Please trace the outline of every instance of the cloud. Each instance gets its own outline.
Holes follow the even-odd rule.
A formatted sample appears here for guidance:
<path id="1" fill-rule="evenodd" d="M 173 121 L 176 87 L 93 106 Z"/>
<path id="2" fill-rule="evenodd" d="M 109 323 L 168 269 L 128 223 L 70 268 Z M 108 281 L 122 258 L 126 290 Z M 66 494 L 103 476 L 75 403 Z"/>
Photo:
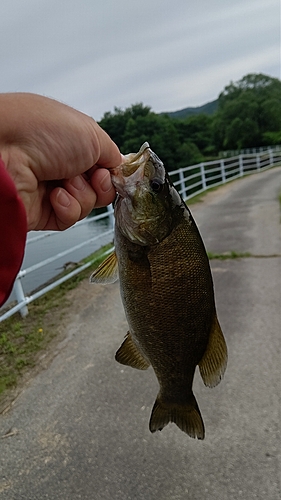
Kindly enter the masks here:
<path id="1" fill-rule="evenodd" d="M 138 101 L 149 105 L 156 111 L 173 110 L 201 104 L 216 98 L 230 80 L 236 80 L 250 72 L 261 72 L 280 77 L 280 41 L 279 0 L 234 0 L 230 3 L 220 0 L 199 0 L 195 2 L 184 0 L 145 0 L 135 3 L 130 0 L 78 0 L 59 1 L 49 0 L 2 0 L 0 6 L 0 58 L 1 66 L 0 91 L 27 91 L 45 94 L 61 100 L 99 119 L 106 110 L 113 110 L 114 106 L 126 107 Z"/>

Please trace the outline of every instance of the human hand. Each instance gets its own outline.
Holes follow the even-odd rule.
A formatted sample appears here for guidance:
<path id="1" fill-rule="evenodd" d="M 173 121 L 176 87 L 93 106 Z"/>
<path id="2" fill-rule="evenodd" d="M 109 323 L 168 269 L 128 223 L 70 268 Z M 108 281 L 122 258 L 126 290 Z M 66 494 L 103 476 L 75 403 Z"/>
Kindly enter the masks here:
<path id="1" fill-rule="evenodd" d="M 94 207 L 104 206 L 112 202 L 115 196 L 115 191 L 112 185 L 109 170 L 119 165 L 122 161 L 120 152 L 115 144 L 93 119 L 59 102 L 39 95 L 23 93 L 0 94 L 0 153 L 8 171 L 13 180 L 26 209 L 28 230 L 64 230 L 89 214 Z"/>

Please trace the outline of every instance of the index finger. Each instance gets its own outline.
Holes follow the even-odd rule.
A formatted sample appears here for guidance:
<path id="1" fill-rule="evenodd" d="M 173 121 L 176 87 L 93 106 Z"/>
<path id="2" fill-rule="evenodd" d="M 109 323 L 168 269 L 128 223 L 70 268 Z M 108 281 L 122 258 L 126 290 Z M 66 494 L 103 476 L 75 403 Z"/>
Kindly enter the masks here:
<path id="1" fill-rule="evenodd" d="M 99 147 L 99 154 L 95 164 L 100 167 L 111 169 L 118 167 L 122 162 L 122 157 L 118 147 L 112 140 L 106 132 L 95 122 L 95 131 L 97 136 Z"/>

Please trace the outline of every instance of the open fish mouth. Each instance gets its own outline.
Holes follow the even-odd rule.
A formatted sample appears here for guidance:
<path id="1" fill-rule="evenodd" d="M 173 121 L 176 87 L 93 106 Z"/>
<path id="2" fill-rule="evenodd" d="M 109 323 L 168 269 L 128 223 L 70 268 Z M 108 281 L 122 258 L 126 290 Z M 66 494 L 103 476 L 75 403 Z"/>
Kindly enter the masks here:
<path id="1" fill-rule="evenodd" d="M 125 157 L 126 159 L 122 166 L 122 170 L 124 177 L 128 177 L 135 173 L 137 169 L 149 159 L 151 152 L 150 147 L 148 142 L 145 142 L 141 147 L 138 153 L 134 154 L 130 154 Z"/>
<path id="2" fill-rule="evenodd" d="M 124 161 L 122 164 L 111 171 L 111 180 L 119 195 L 123 197 L 127 196 L 131 194 L 135 191 L 135 187 L 139 182 L 143 180 L 145 170 L 145 166 L 150 157 L 152 152 L 148 142 L 145 142 L 137 153 L 131 153 L 124 156 Z"/>

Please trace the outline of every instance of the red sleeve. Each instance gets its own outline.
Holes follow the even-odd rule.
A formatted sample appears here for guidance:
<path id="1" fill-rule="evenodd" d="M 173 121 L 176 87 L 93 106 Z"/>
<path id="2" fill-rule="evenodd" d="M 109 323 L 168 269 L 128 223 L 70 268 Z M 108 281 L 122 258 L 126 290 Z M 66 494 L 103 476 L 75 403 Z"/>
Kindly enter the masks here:
<path id="1" fill-rule="evenodd" d="M 0 307 L 8 298 L 12 289 L 14 281 L 21 266 L 24 254 L 27 230 L 26 212 L 23 204 L 17 193 L 14 183 L 7 171 L 0 155 L 0 236 L 1 240 L 0 247 Z"/>

